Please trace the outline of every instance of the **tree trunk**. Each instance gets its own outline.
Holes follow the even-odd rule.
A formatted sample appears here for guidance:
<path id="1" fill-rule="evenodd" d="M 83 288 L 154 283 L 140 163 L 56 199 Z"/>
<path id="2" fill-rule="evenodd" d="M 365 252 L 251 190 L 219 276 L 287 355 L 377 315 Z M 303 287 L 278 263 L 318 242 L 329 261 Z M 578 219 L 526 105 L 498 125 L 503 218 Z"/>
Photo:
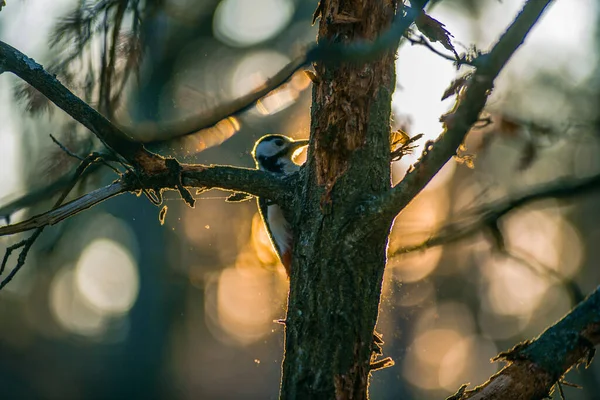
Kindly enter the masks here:
<path id="1" fill-rule="evenodd" d="M 390 189 L 390 132 L 391 98 L 395 85 L 394 48 L 375 61 L 367 63 L 342 63 L 332 67 L 322 64 L 315 65 L 317 77 L 313 87 L 311 138 L 308 159 L 298 186 L 298 201 L 290 212 L 295 230 L 295 242 L 286 327 L 285 353 L 281 392 L 281 399 L 366 399 L 371 360 L 373 355 L 373 334 L 377 318 L 382 279 L 386 260 L 387 239 L 392 220 L 377 217 L 369 202 Z M 344 43 L 373 40 L 389 27 L 395 12 L 393 2 L 352 0 L 322 0 L 320 6 L 319 39 Z"/>

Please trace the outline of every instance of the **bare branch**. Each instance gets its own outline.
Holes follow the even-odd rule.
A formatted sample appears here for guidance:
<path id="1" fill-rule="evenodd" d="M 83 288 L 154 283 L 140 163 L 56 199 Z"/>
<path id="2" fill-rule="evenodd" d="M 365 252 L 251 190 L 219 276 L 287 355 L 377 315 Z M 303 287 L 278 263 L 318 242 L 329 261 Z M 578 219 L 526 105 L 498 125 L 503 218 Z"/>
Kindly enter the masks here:
<path id="1" fill-rule="evenodd" d="M 209 166 L 186 164 L 181 164 L 181 180 L 184 186 L 205 189 L 222 189 L 251 194 L 271 199 L 276 202 L 286 201 L 291 192 L 289 188 L 291 182 L 287 180 L 282 180 L 273 175 L 259 170 L 225 166 Z M 25 221 L 10 225 L 0 227 L 0 236 L 10 235 L 55 224 L 103 201 L 126 192 L 138 191 L 144 189 L 152 189 L 156 194 L 163 190 L 176 190 L 178 181 L 174 182 L 174 177 L 168 173 L 145 176 L 136 176 L 129 173 L 122 178 L 105 187 L 93 191 L 60 207 L 35 216 Z"/>
<path id="2" fill-rule="evenodd" d="M 5 218 L 9 224 L 11 215 L 20 210 L 30 207 L 50 198 L 65 189 L 71 182 L 72 177 L 69 173 L 48 184 L 34 189 L 13 200 L 5 199 L 5 204 L 0 206 L 0 218 Z M 91 166 L 84 172 L 84 176 L 90 174 L 97 170 L 97 166 Z"/>
<path id="3" fill-rule="evenodd" d="M 0 69 L 11 72 L 18 76 L 39 91 L 51 101 L 73 118 L 89 129 L 107 146 L 123 157 L 127 161 L 144 169 L 152 170 L 156 169 L 156 164 L 162 164 L 162 157 L 148 152 L 141 143 L 134 142 L 103 116 L 75 95 L 39 64 L 16 49 L 1 41 L 0 42 Z"/>
<path id="4" fill-rule="evenodd" d="M 29 238 L 22 241 L 7 248 L 0 267 L 0 276 L 3 273 L 13 251 L 21 248 L 16 264 L 9 274 L 0 284 L 0 290 L 9 283 L 24 265 L 29 251 L 48 223 L 39 225 L 33 234 Z M 69 183 L 56 201 L 51 212 L 55 210 L 59 207 L 75 186 L 87 168 L 97 162 L 103 161 L 102 156 L 96 153 L 92 153 L 82 160 L 75 172 Z M 14 226 L 20 225 L 16 223 Z"/>
<path id="5" fill-rule="evenodd" d="M 26 231 L 33 229 L 55 224 L 61 221 L 95 205 L 107 199 L 123 193 L 127 191 L 127 186 L 123 181 L 119 180 L 107 186 L 93 191 L 60 207 L 33 217 L 25 221 L 10 225 L 0 227 L 0 236 L 4 236 Z"/>
<path id="6" fill-rule="evenodd" d="M 399 40 L 418 15 L 427 2 L 425 0 L 419 8 L 404 7 L 405 15 L 398 15 L 388 31 L 372 42 L 357 42 L 346 44 L 325 41 L 313 46 L 303 55 L 294 59 L 265 83 L 246 95 L 203 113 L 178 122 L 160 124 L 160 123 L 147 125 L 142 128 L 121 126 L 121 129 L 127 132 L 131 132 L 133 137 L 142 142 L 148 143 L 168 141 L 195 133 L 199 131 L 213 126 L 220 121 L 229 117 L 238 115 L 252 107 L 256 102 L 284 84 L 299 70 L 313 62 L 320 61 L 327 63 L 353 62 L 362 63 L 375 59 L 391 48 L 397 47 Z"/>
<path id="7" fill-rule="evenodd" d="M 22 249 L 18 256 L 17 263 L 15 266 L 10 272 L 7 277 L 0 282 L 0 290 L 6 286 L 16 275 L 25 263 L 28 253 L 31 248 L 37 239 L 41 234 L 44 228 L 40 227 L 28 238 L 7 248 L 0 267 L 0 275 L 2 275 L 13 251 L 14 251 L 20 248 Z"/>
<path id="8" fill-rule="evenodd" d="M 421 9 L 428 2 L 424 1 L 421 8 L 404 8 L 406 15 L 399 15 L 388 31 L 373 42 L 357 42 L 350 44 L 322 42 L 308 50 L 306 54 L 295 59 L 265 83 L 250 93 L 231 102 L 204 113 L 179 122 L 164 124 L 154 124 L 142 127 L 117 127 L 71 92 L 52 75 L 45 71 L 41 65 L 9 45 L 0 41 L 0 68 L 13 73 L 23 79 L 71 116 L 89 129 L 109 147 L 133 164 L 137 164 L 148 170 L 154 170 L 164 168 L 162 158 L 147 151 L 141 143 L 161 142 L 192 134 L 212 126 L 222 120 L 247 110 L 259 100 L 288 81 L 295 72 L 314 61 L 322 61 L 328 63 L 338 63 L 344 61 L 365 62 L 377 57 L 385 51 L 397 45 L 401 37 L 418 15 Z M 125 132 L 133 133 L 134 142 Z"/>
<path id="9" fill-rule="evenodd" d="M 532 188 L 520 194 L 485 205 L 466 212 L 460 220 L 447 224 L 431 237 L 420 244 L 399 249 L 394 255 L 404 254 L 454 242 L 470 237 L 487 228 L 496 226 L 502 217 L 516 209 L 532 202 L 549 198 L 564 199 L 595 191 L 600 189 L 600 173 L 586 178 L 564 178 L 551 183 Z"/>
<path id="10" fill-rule="evenodd" d="M 499 354 L 493 361 L 505 361 L 509 364 L 494 375 L 485 383 L 471 390 L 456 395 L 455 400 L 476 399 L 481 400 L 541 399 L 547 397 L 552 387 L 561 380 L 564 374 L 573 367 L 582 364 L 589 365 L 595 353 L 595 346 L 600 343 L 600 286 L 595 291 L 563 318 L 540 335 L 537 339 L 519 344 L 511 350 Z"/>
<path id="11" fill-rule="evenodd" d="M 309 63 L 308 58 L 304 55 L 295 59 L 288 64 L 276 74 L 270 78 L 263 84 L 244 96 L 239 97 L 228 103 L 223 104 L 217 107 L 200 114 L 179 121 L 164 123 L 144 123 L 140 126 L 128 126 L 122 125 L 121 129 L 129 133 L 137 140 L 144 143 L 155 143 L 169 141 L 181 137 L 196 133 L 202 130 L 213 126 L 223 119 L 243 113 L 255 105 L 256 102 L 284 84 L 300 69 Z"/>
<path id="12" fill-rule="evenodd" d="M 493 82 L 510 58 L 523 42 L 530 31 L 552 0 L 528 0 L 525 5 L 514 21 L 488 54 L 482 55 L 478 58 L 478 67 L 465 91 L 464 96 L 460 101 L 450 121 L 447 122 L 446 130 L 436 141 L 425 144 L 425 149 L 419 161 L 414 167 L 394 189 L 383 200 L 383 213 L 392 218 L 406 206 L 425 186 L 450 158 L 454 156 L 458 148 L 472 125 L 477 122 L 480 114 L 493 87 Z"/>

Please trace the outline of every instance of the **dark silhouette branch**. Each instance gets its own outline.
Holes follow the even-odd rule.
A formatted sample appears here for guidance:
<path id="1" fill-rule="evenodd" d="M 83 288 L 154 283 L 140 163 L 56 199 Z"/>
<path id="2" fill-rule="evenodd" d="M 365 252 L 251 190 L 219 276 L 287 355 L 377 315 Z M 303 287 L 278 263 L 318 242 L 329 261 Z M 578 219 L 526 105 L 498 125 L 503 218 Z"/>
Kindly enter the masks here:
<path id="1" fill-rule="evenodd" d="M 600 343 L 600 286 L 596 290 L 558 322 L 549 328 L 536 339 L 519 344 L 510 350 L 499 354 L 493 361 L 505 361 L 509 364 L 494 375 L 485 383 L 471 390 L 460 392 L 450 398 L 454 400 L 490 400 L 539 399 L 546 398 L 555 384 L 561 381 L 562 377 L 572 368 L 582 364 L 588 366 L 591 362 L 595 353 L 595 346 Z"/>
<path id="2" fill-rule="evenodd" d="M 123 181 L 119 180 L 103 188 L 97 189 L 59 207 L 35 216 L 25 221 L 1 227 L 0 228 L 0 236 L 10 235 L 55 224 L 97 204 L 105 200 L 127 191 L 128 187 Z"/>
<path id="3" fill-rule="evenodd" d="M 9 283 L 23 266 L 25 262 L 30 249 L 48 224 L 38 225 L 34 232 L 30 237 L 7 248 L 0 267 L 0 275 L 2 275 L 13 251 L 21 249 L 15 266 L 10 272 L 7 277 L 0 282 L 0 290 Z M 56 201 L 50 213 L 57 210 L 75 186 L 87 168 L 96 163 L 103 162 L 102 156 L 96 153 L 92 153 L 82 160 L 75 172 L 69 183 Z M 10 227 L 10 225 L 1 229 Z"/>
<path id="4" fill-rule="evenodd" d="M 251 92 L 230 102 L 178 122 L 145 124 L 144 128 L 121 126 L 122 131 L 130 132 L 135 139 L 145 143 L 151 143 L 166 142 L 181 137 L 186 136 L 211 127 L 226 118 L 237 115 L 251 108 L 262 98 L 283 85 L 299 70 L 317 61 L 329 64 L 338 64 L 344 62 L 364 63 L 375 59 L 388 50 L 397 47 L 400 39 L 419 14 L 426 3 L 417 8 L 404 7 L 405 14 L 397 16 L 390 28 L 382 35 L 372 42 L 362 41 L 346 44 L 323 41 L 310 47 L 306 53 L 294 59 L 263 84 Z"/>
<path id="5" fill-rule="evenodd" d="M 181 180 L 184 186 L 205 189 L 221 189 L 245 193 L 270 199 L 276 202 L 286 201 L 289 194 L 288 186 L 292 183 L 287 180 L 282 180 L 270 174 L 259 170 L 225 166 L 209 166 L 186 164 L 181 164 Z M 0 236 L 10 235 L 58 223 L 83 211 L 103 201 L 126 192 L 138 192 L 143 189 L 151 190 L 155 193 L 159 193 L 163 190 L 179 190 L 172 174 L 166 173 L 143 176 L 137 176 L 129 173 L 107 186 L 95 190 L 59 207 L 35 216 L 25 221 L 6 226 L 0 227 Z"/>
<path id="6" fill-rule="evenodd" d="M 89 129 L 108 147 L 124 158 L 128 162 L 145 170 L 151 171 L 161 167 L 164 162 L 163 158 L 147 151 L 141 143 L 134 142 L 123 132 L 116 127 L 107 119 L 74 94 L 57 80 L 55 76 L 49 73 L 39 64 L 16 49 L 0 40 L 0 70 L 11 72 L 18 76 L 45 96 L 74 119 Z"/>
<path id="7" fill-rule="evenodd" d="M 446 119 L 446 130 L 436 141 L 428 142 L 419 161 L 383 200 L 383 213 L 392 218 L 406 206 L 426 185 L 437 173 L 449 159 L 453 157 L 469 130 L 478 120 L 480 114 L 493 87 L 494 81 L 507 62 L 524 41 L 528 34 L 552 0 L 529 0 L 506 31 L 500 38 L 491 51 L 478 57 L 478 67 L 464 92 L 460 94 L 456 109 Z"/>
<path id="8" fill-rule="evenodd" d="M 70 183 L 72 176 L 70 175 L 65 175 L 50 183 L 33 189 L 13 200 L 3 201 L 4 204 L 0 206 L 0 217 L 10 223 L 10 218 L 15 212 L 35 205 L 47 200 L 48 198 L 52 197 L 66 188 Z M 86 170 L 82 176 L 86 176 L 96 170 L 97 166 L 92 166 Z"/>
<path id="9" fill-rule="evenodd" d="M 447 224 L 431 237 L 419 244 L 402 248 L 396 251 L 393 255 L 405 254 L 455 242 L 472 236 L 483 230 L 496 227 L 502 217 L 514 210 L 530 203 L 548 198 L 565 199 L 595 191 L 600 190 L 600 173 L 586 178 L 564 178 L 551 183 L 547 183 L 530 189 L 517 195 L 490 203 L 465 212 L 459 220 Z"/>
<path id="10" fill-rule="evenodd" d="M 164 159 L 146 150 L 142 143 L 147 143 L 168 141 L 191 134 L 210 127 L 224 119 L 238 114 L 250 108 L 259 100 L 288 81 L 296 71 L 313 62 L 320 61 L 327 63 L 354 62 L 363 63 L 376 58 L 397 44 L 402 36 L 418 15 L 426 2 L 419 8 L 404 7 L 404 14 L 397 17 L 389 30 L 373 42 L 357 42 L 349 44 L 334 43 L 325 41 L 313 46 L 306 53 L 291 62 L 264 84 L 250 93 L 235 100 L 204 113 L 178 122 L 165 124 L 151 124 L 143 128 L 135 127 L 116 126 L 86 103 L 77 97 L 39 64 L 16 49 L 5 43 L 0 41 L 0 71 L 10 71 L 28 83 L 69 115 L 92 131 L 102 142 L 130 163 L 147 171 L 156 171 L 164 168 Z M 132 133 L 134 139 L 125 133 Z"/>
<path id="11" fill-rule="evenodd" d="M 453 54 L 449 54 L 441 51 L 436 48 L 422 35 L 414 37 L 409 34 L 404 36 L 407 41 L 412 45 L 419 45 L 424 47 L 435 54 L 443 58 L 456 64 L 457 68 L 463 65 L 477 66 L 477 61 L 468 59 L 467 55 L 458 56 Z"/>

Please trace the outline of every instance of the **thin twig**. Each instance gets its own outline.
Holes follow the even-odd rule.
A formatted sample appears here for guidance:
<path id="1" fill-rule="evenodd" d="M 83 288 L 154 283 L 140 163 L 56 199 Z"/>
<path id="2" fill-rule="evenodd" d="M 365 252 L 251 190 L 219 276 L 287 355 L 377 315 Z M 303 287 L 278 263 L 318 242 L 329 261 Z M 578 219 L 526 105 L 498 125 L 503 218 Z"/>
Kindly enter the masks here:
<path id="1" fill-rule="evenodd" d="M 5 279 L 0 282 L 0 290 L 8 284 L 16 275 L 25 263 L 29 251 L 37 239 L 41 234 L 48 223 L 39 226 L 29 238 L 7 248 L 0 267 L 0 275 L 2 275 L 13 251 L 19 248 L 22 249 L 18 257 L 16 265 Z M 56 201 L 48 215 L 53 211 L 57 210 L 65 199 L 75 186 L 87 168 L 94 163 L 102 159 L 96 154 L 91 154 L 82 160 L 69 184 Z M 9 225 L 0 229 L 11 227 L 19 224 Z"/>
<path id="2" fill-rule="evenodd" d="M 441 51 L 436 48 L 421 34 L 418 38 L 414 38 L 408 34 L 403 37 L 413 45 L 420 45 L 425 47 L 432 52 L 437 55 L 445 59 L 454 62 L 458 68 L 462 65 L 477 66 L 477 62 L 470 60 L 468 60 L 466 54 L 461 57 L 455 55 L 451 55 Z"/>
<path id="3" fill-rule="evenodd" d="M 83 157 L 80 156 L 70 150 L 53 136 L 52 134 L 48 134 L 53 142 L 62 150 L 68 155 L 79 160 L 80 161 L 84 161 Z"/>
<path id="4" fill-rule="evenodd" d="M 136 177 L 126 174 L 120 179 L 105 187 L 98 189 L 50 211 L 35 216 L 25 221 L 10 225 L 0 227 L 0 236 L 10 235 L 49 225 L 53 225 L 105 200 L 129 191 L 137 191 L 142 190 L 142 183 L 146 187 L 151 187 L 154 192 L 158 193 L 162 190 L 176 190 L 180 180 L 182 186 L 188 187 L 220 189 L 245 193 L 279 202 L 289 201 L 292 192 L 290 188 L 297 176 L 292 176 L 282 180 L 271 174 L 260 170 L 227 166 L 210 166 L 186 164 L 182 164 L 179 177 L 172 177 L 166 173 L 162 175 L 145 177 L 141 184 Z"/>
<path id="5" fill-rule="evenodd" d="M 0 236 L 10 235 L 49 225 L 53 225 L 80 212 L 93 206 L 107 199 L 128 191 L 128 187 L 122 180 L 118 180 L 107 186 L 95 190 L 79 198 L 50 211 L 35 216 L 25 221 L 10 225 L 0 227 Z"/>
<path id="6" fill-rule="evenodd" d="M 37 229 L 29 238 L 9 247 L 6 252 L 0 267 L 0 276 L 3 273 L 12 252 L 17 249 L 22 247 L 21 251 L 18 258 L 17 263 L 5 279 L 0 282 L 0 290 L 2 290 L 16 275 L 25 263 L 28 253 L 34 243 L 43 231 L 44 227 L 42 227 Z"/>

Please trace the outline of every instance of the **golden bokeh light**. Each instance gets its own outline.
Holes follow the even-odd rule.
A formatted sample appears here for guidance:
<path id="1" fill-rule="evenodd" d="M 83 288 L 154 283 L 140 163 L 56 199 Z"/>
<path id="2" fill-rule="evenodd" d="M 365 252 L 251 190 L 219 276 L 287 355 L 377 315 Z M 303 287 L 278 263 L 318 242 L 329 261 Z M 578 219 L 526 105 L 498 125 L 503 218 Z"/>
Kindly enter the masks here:
<path id="1" fill-rule="evenodd" d="M 125 313 L 134 305 L 139 289 L 139 277 L 136 263 L 128 250 L 123 247 L 118 243 L 108 239 L 97 239 L 88 245 L 81 254 L 75 269 L 75 280 L 78 290 L 89 305 L 103 315 L 117 315 Z"/>
<path id="2" fill-rule="evenodd" d="M 438 366 L 446 354 L 447 351 L 463 337 L 458 331 L 450 329 L 431 329 L 422 333 L 416 338 L 411 346 L 411 350 L 414 351 L 419 361 L 432 366 Z"/>
<path id="3" fill-rule="evenodd" d="M 240 97 L 246 95 L 257 88 L 266 84 L 269 78 L 281 70 L 290 60 L 287 56 L 273 50 L 268 51 L 267 50 L 253 52 L 241 59 L 232 75 L 230 84 L 231 92 L 234 97 Z M 298 98 L 301 91 L 307 87 L 306 78 L 301 77 L 295 78 L 301 74 L 297 73 L 290 82 L 274 90 L 260 100 L 253 109 L 260 115 L 272 115 L 292 105 Z"/>
<path id="4" fill-rule="evenodd" d="M 498 370 L 498 363 L 485 362 L 498 354 L 498 349 L 492 341 L 479 336 L 471 336 L 464 338 L 452 346 L 446 353 L 441 361 L 438 372 L 439 385 L 450 393 L 454 393 L 459 386 L 464 383 L 469 381 L 476 382 L 484 382 Z"/>
<path id="5" fill-rule="evenodd" d="M 422 193 L 412 202 L 406 208 L 395 220 L 390 237 L 388 252 L 389 256 L 387 268 L 391 270 L 396 278 L 403 282 L 413 282 L 421 280 L 433 272 L 440 261 L 443 249 L 439 247 L 430 248 L 424 251 L 414 252 L 402 255 L 394 255 L 395 251 L 404 247 L 421 243 L 430 237 L 443 223 L 447 217 L 449 206 L 447 189 L 443 186 L 435 191 L 426 191 Z"/>
<path id="6" fill-rule="evenodd" d="M 417 336 L 408 348 L 405 360 L 403 366 L 403 375 L 410 383 L 424 389 L 438 389 L 440 386 L 438 376 L 440 366 L 446 355 L 456 344 L 463 340 L 463 335 L 456 331 L 451 329 L 432 329 L 423 332 Z"/>
<path id="7" fill-rule="evenodd" d="M 294 74 L 291 79 L 289 84 L 290 84 L 292 88 L 298 91 L 302 91 L 308 88 L 310 85 L 312 81 L 311 80 L 307 74 L 303 72 L 299 72 L 299 73 Z"/>
<path id="8" fill-rule="evenodd" d="M 426 190 L 418 195 L 398 216 L 395 221 L 390 236 L 390 242 L 389 247 L 392 252 L 399 248 L 420 243 L 429 238 L 435 231 L 441 227 L 446 220 L 449 209 L 449 194 L 446 186 L 442 186 L 435 190 Z"/>
<path id="9" fill-rule="evenodd" d="M 208 266 L 205 259 L 199 259 L 197 268 L 214 266 L 215 258 L 227 264 L 232 263 L 237 256 L 240 249 L 247 243 L 250 230 L 251 213 L 254 209 L 250 211 L 250 207 L 243 207 L 237 204 L 223 204 L 221 199 L 227 198 L 224 196 L 217 201 L 202 198 L 198 199 L 202 208 L 202 212 L 198 212 L 198 206 L 194 209 L 187 207 L 182 209 L 181 223 L 177 220 L 171 220 L 167 217 L 166 224 L 178 231 L 183 223 L 183 232 L 187 241 L 198 248 L 213 255 L 206 260 L 211 260 Z M 220 193 L 213 191 L 212 193 Z"/>
<path id="10" fill-rule="evenodd" d="M 260 43 L 278 34 L 290 21 L 295 9 L 294 2 L 290 0 L 254 0 L 250 2 L 246 0 L 222 0 L 216 10 L 213 22 L 215 37 L 231 46 L 248 46 Z"/>
<path id="11" fill-rule="evenodd" d="M 105 332 L 107 325 L 107 318 L 102 312 L 95 308 L 90 306 L 80 291 L 76 279 L 74 270 L 70 267 L 63 267 L 55 276 L 51 284 L 49 294 L 49 301 L 50 309 L 55 319 L 62 328 L 70 332 L 86 336 L 100 336 Z"/>
<path id="12" fill-rule="evenodd" d="M 489 258 L 488 263 L 481 268 L 487 279 L 487 287 L 483 291 L 484 305 L 496 314 L 526 317 L 536 310 L 543 296 L 550 286 L 549 278 L 532 271 L 531 267 L 513 258 L 494 256 Z"/>
<path id="13" fill-rule="evenodd" d="M 424 310 L 414 324 L 414 328 L 415 336 L 432 329 L 449 329 L 458 332 L 465 337 L 475 332 L 475 323 L 471 312 L 465 304 L 452 301 L 448 301 L 443 303 L 435 305 Z"/>
<path id="14" fill-rule="evenodd" d="M 570 222 L 566 220 L 560 208 L 550 207 L 556 202 L 545 202 L 550 206 L 537 210 L 526 208 L 517 210 L 511 214 L 504 226 L 505 236 L 509 249 L 526 258 L 544 275 L 544 269 L 550 268 L 564 277 L 571 277 L 579 270 L 583 257 L 583 245 L 580 235 Z"/>
<path id="15" fill-rule="evenodd" d="M 274 319 L 280 317 L 283 312 L 282 305 L 277 294 L 277 284 L 273 282 L 277 278 L 264 268 L 240 268 L 230 267 L 223 270 L 220 274 L 217 285 L 217 314 L 220 327 L 230 338 L 243 346 L 254 342 L 271 333 L 274 326 Z"/>

